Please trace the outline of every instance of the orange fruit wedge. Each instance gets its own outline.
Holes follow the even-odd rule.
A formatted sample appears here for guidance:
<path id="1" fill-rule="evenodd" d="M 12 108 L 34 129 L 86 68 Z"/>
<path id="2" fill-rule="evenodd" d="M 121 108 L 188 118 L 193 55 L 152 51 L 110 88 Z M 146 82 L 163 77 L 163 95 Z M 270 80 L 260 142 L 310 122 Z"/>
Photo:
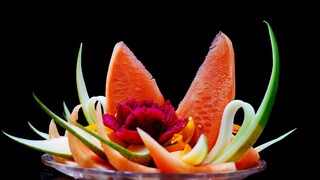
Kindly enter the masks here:
<path id="1" fill-rule="evenodd" d="M 207 55 L 203 63 L 200 67 L 186 94 L 176 110 L 177 115 L 182 119 L 192 117 L 195 125 L 195 130 L 192 137 L 189 142 L 190 146 L 194 146 L 201 134 L 205 134 L 208 140 L 208 148 L 211 149 L 214 145 L 218 136 L 223 112 L 227 104 L 235 98 L 235 75 L 234 52 L 232 44 L 229 38 L 224 33 L 219 32 L 214 39 Z M 155 80 L 140 61 L 135 56 L 129 48 L 122 42 L 118 42 L 114 47 L 109 66 L 106 83 L 106 96 L 107 100 L 106 107 L 106 112 L 110 114 L 115 114 L 117 105 L 128 99 L 133 98 L 137 100 L 143 100 L 147 98 L 153 99 L 157 104 L 164 104 L 164 97 L 159 89 Z"/>
<path id="2" fill-rule="evenodd" d="M 146 69 L 144 65 L 140 62 L 129 48 L 122 42 L 118 42 L 114 47 L 111 59 L 109 65 L 106 82 L 106 96 L 107 100 L 106 109 L 106 113 L 114 115 L 116 112 L 116 108 L 118 104 L 125 102 L 125 100 L 133 98 L 138 101 L 150 98 L 160 105 L 164 103 L 164 98 L 158 87 L 156 80 L 152 76 Z"/>
<path id="3" fill-rule="evenodd" d="M 216 142 L 219 132 L 223 112 L 227 104 L 235 98 L 235 75 L 234 52 L 232 43 L 228 37 L 223 32 L 219 32 L 214 39 L 209 49 L 209 51 L 204 61 L 198 70 L 196 75 L 183 99 L 180 103 L 176 111 L 179 117 L 192 117 L 195 124 L 195 132 L 189 143 L 192 146 L 194 146 L 201 134 L 205 134 L 208 140 L 208 148 L 211 149 Z"/>

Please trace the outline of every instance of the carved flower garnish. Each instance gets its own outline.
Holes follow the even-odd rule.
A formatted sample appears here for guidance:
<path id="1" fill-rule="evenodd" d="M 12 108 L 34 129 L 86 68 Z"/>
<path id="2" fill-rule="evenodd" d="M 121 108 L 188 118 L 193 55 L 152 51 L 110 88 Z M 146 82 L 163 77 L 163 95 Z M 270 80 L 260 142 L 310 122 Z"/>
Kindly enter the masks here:
<path id="1" fill-rule="evenodd" d="M 112 129 L 116 134 L 119 138 L 126 142 L 133 144 L 143 143 L 136 129 L 138 127 L 143 130 L 149 134 L 160 143 L 163 143 L 170 139 L 174 134 L 179 132 L 185 127 L 188 122 L 188 118 L 179 119 L 175 112 L 174 108 L 168 99 L 163 105 L 156 104 L 152 99 L 146 99 L 141 101 L 137 101 L 134 99 L 130 99 L 121 104 L 117 105 L 117 112 L 115 115 L 107 114 L 103 114 L 103 119 L 104 125 Z"/>

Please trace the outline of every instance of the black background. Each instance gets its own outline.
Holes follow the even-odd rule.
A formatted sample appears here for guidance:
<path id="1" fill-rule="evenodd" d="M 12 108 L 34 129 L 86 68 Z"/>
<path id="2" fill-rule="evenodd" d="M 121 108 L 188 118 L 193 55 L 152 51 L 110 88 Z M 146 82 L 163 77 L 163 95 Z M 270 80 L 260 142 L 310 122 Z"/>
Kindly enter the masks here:
<path id="1" fill-rule="evenodd" d="M 314 107 L 318 97 L 316 86 L 318 84 L 317 75 L 318 48 L 314 26 L 316 13 L 313 9 L 314 5 L 307 2 L 281 5 L 273 2 L 249 3 L 236 4 L 229 2 L 187 2 L 111 1 L 62 1 L 44 0 L 42 1 L 1 1 L 1 61 L 0 65 L 1 71 L 1 129 L 12 135 L 32 139 L 40 138 L 28 128 L 28 121 L 40 130 L 47 131 L 50 119 L 32 97 L 32 91 L 54 112 L 62 112 L 63 100 L 71 108 L 79 103 L 75 83 L 75 73 L 76 61 L 79 45 L 83 41 L 83 71 L 88 91 L 90 96 L 104 95 L 105 81 L 108 65 L 114 45 L 123 40 L 154 77 L 165 98 L 170 100 L 175 107 L 182 99 L 205 56 L 212 40 L 219 31 L 224 32 L 233 42 L 236 61 L 236 98 L 250 103 L 257 109 L 266 90 L 272 66 L 271 46 L 265 19 L 272 26 L 278 43 L 280 54 L 280 76 L 279 89 L 274 107 L 267 125 L 256 145 L 269 141 L 297 127 L 297 130 L 283 140 L 269 147 L 261 152 L 261 158 L 267 162 L 267 169 L 247 179 L 268 179 L 282 177 L 293 178 L 299 176 L 311 175 L 317 165 L 316 136 L 308 127 L 316 127 L 319 118 Z M 51 177 L 44 172 L 51 171 L 39 160 L 42 153 L 16 143 L 1 134 L 2 174 L 15 177 L 38 179 L 68 179 L 58 173 Z"/>

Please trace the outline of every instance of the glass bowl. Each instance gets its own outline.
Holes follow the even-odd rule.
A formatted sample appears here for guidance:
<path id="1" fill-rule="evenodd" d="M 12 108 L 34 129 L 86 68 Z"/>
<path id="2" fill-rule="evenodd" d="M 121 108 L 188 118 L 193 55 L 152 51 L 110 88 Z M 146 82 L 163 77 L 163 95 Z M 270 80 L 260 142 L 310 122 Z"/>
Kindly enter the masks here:
<path id="1" fill-rule="evenodd" d="M 72 177 L 75 179 L 131 179 L 140 179 L 138 180 L 153 179 L 151 180 L 157 179 L 161 180 L 168 179 L 173 179 L 177 180 L 182 179 L 205 179 L 226 180 L 224 179 L 232 180 L 236 180 L 243 179 L 249 176 L 262 171 L 266 168 L 267 165 L 265 161 L 261 159 L 254 164 L 254 165 L 247 169 L 234 172 L 209 173 L 187 174 L 165 174 L 143 173 L 129 172 L 125 172 L 110 170 L 105 170 L 90 168 L 83 168 L 75 166 L 58 163 L 54 161 L 51 155 L 47 154 L 43 154 L 41 157 L 41 160 L 44 164 L 57 170 L 68 176 Z"/>

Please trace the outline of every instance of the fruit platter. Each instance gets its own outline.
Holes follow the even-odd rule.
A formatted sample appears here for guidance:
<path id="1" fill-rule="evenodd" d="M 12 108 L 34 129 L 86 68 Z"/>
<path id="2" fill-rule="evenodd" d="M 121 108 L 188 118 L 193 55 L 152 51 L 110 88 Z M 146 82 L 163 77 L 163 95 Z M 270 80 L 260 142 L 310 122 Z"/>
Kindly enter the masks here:
<path id="1" fill-rule="evenodd" d="M 81 43 L 79 49 L 76 68 L 76 81 L 79 104 L 69 109 L 63 102 L 63 115 L 59 116 L 48 107 L 40 97 L 33 93 L 34 99 L 49 116 L 48 132 L 41 132 L 29 122 L 29 126 L 42 140 L 37 140 L 21 138 L 2 131 L 9 138 L 28 147 L 43 153 L 40 159 L 44 164 L 76 179 L 171 179 L 243 179 L 249 176 L 262 171 L 267 167 L 267 163 L 260 156 L 260 152 L 269 146 L 283 139 L 296 129 L 288 131 L 282 135 L 260 145 L 255 144 L 268 122 L 276 97 L 279 79 L 279 55 L 276 39 L 272 29 L 268 22 L 264 21 L 268 29 L 272 50 L 272 70 L 266 91 L 259 107 L 255 108 L 248 102 L 236 98 L 235 78 L 235 60 L 232 42 L 227 35 L 221 31 L 217 33 L 212 42 L 207 55 L 198 70 L 184 97 L 180 102 L 178 107 L 174 107 L 169 100 L 164 97 L 159 88 L 155 79 L 124 42 L 119 42 L 115 44 L 111 57 L 107 74 L 104 95 L 96 96 L 89 96 L 82 71 L 82 52 L 83 44 Z M 235 115 L 240 108 L 244 113 L 242 124 L 234 123 Z M 65 129 L 64 133 L 59 132 L 57 125 Z"/>

